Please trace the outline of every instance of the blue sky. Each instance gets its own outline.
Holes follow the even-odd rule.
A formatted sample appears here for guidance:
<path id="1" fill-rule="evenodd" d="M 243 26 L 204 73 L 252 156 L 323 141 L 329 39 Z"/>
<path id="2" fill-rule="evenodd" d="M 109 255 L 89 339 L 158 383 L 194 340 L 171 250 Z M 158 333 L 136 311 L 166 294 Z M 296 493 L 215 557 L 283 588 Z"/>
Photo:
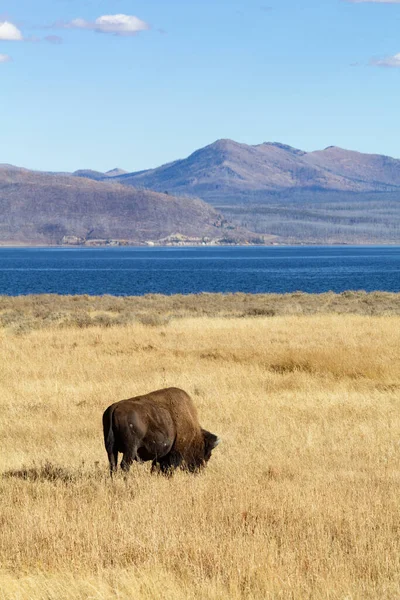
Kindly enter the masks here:
<path id="1" fill-rule="evenodd" d="M 148 168 L 185 156 L 221 137 L 251 144 L 275 140 L 310 151 L 331 145 L 400 157 L 400 124 L 399 113 L 400 83 L 400 0 L 201 0 L 2 0 L 0 7 L 0 162 L 44 170 L 73 170 L 84 167 L 104 171 L 118 166 L 130 171 Z"/>

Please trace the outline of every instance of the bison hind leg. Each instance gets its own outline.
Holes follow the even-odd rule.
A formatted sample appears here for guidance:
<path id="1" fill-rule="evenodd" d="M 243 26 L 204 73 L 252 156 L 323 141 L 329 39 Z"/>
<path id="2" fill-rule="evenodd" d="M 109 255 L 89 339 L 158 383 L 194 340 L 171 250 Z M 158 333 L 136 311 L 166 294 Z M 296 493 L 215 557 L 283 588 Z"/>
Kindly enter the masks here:
<path id="1" fill-rule="evenodd" d="M 137 454 L 137 448 L 135 445 L 135 447 L 127 449 L 123 454 L 123 458 L 120 465 L 122 470 L 126 473 L 129 471 L 131 465 L 135 460 L 139 462 L 141 462 L 141 461 Z"/>
<path id="2" fill-rule="evenodd" d="M 113 449 L 107 453 L 108 455 L 110 473 L 111 477 L 117 470 L 118 466 L 118 449 L 114 447 L 113 448 Z"/>
<path id="3" fill-rule="evenodd" d="M 130 467 L 134 459 L 131 455 L 124 454 L 123 458 L 120 465 L 122 470 L 126 473 L 129 472 Z"/>
<path id="4" fill-rule="evenodd" d="M 159 474 L 160 472 L 160 465 L 157 461 L 157 459 L 154 459 L 152 462 L 150 473 L 152 474 L 154 473 Z"/>

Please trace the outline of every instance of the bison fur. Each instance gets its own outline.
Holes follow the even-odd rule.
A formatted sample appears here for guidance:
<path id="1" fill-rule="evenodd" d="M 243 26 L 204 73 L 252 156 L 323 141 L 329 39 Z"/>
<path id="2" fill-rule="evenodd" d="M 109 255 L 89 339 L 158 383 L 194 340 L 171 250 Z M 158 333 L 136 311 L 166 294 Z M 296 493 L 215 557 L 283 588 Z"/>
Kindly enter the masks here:
<path id="1" fill-rule="evenodd" d="M 118 460 L 118 453 L 122 453 L 121 469 L 127 473 L 133 461 L 152 461 L 152 470 L 168 475 L 178 468 L 194 472 L 199 471 L 210 459 L 212 451 L 220 441 L 217 436 L 201 428 L 198 419 L 197 411 L 191 398 L 186 392 L 177 388 L 167 388 L 117 402 L 108 407 L 103 414 L 103 424 L 104 440 L 109 462 L 111 475 L 117 470 Z"/>

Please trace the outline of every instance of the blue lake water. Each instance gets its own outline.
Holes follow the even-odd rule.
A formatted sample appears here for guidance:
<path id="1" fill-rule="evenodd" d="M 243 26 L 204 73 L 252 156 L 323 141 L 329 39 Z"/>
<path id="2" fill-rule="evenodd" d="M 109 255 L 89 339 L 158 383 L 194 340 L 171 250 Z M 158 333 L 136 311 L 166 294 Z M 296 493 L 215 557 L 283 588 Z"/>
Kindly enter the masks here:
<path id="1" fill-rule="evenodd" d="M 400 247 L 363 246 L 304 247 L 226 247 L 158 248 L 0 248 L 0 294 L 13 295 L 47 293 L 69 294 L 114 295 L 140 295 L 148 293 L 175 294 L 210 292 L 282 293 L 296 291 L 315 293 L 330 291 L 363 290 L 400 292 Z"/>

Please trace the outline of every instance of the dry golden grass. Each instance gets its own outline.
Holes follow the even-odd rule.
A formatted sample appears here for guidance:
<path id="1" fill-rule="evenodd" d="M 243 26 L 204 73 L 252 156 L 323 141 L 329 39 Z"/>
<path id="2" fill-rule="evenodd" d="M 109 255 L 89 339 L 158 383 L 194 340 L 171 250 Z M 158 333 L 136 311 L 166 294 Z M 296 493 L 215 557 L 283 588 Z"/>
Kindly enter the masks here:
<path id="1" fill-rule="evenodd" d="M 0 600 L 177 599 L 230 600 L 272 598 L 348 600 L 393 599 L 400 597 L 400 516 L 399 512 L 400 452 L 400 317 L 392 316 L 317 315 L 311 316 L 288 316 L 249 318 L 182 318 L 152 328 L 140 323 L 124 326 L 35 330 L 19 336 L 6 328 L 0 330 L 0 559 Z M 180 472 L 171 480 L 149 475 L 149 464 L 133 466 L 127 482 L 121 476 L 110 482 L 102 439 L 101 416 L 105 407 L 114 401 L 170 385 L 188 390 L 198 406 L 202 425 L 223 438 L 203 475 L 193 476 Z"/>
<path id="2" fill-rule="evenodd" d="M 12 297 L 8 296 L 0 296 L 0 327 L 18 334 L 41 328 L 62 328 L 74 326 L 84 328 L 95 326 L 108 327 L 115 325 L 126 325 L 137 322 L 152 326 L 163 325 L 176 318 L 199 317 L 250 317 L 322 314 L 353 314 L 383 316 L 400 315 L 400 293 L 353 291 L 346 291 L 339 294 L 331 292 L 320 294 L 310 294 L 299 292 L 284 294 L 254 294 L 236 293 L 232 294 L 210 293 L 168 296 L 155 294 L 148 294 L 144 296 L 118 297 L 106 295 L 100 296 L 66 296 L 51 294 Z"/>

